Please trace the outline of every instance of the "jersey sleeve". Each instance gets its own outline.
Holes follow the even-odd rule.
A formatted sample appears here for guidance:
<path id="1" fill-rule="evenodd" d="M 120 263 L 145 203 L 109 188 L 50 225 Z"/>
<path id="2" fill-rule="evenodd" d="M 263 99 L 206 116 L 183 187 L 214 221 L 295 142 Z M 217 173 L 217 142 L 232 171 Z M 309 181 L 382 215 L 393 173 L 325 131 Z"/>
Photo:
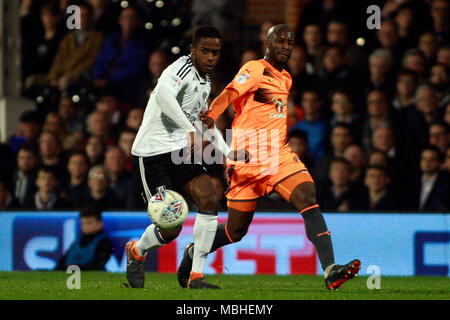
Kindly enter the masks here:
<path id="1" fill-rule="evenodd" d="M 177 64 L 171 66 L 164 71 L 161 76 L 158 80 L 158 85 L 163 86 L 172 92 L 172 94 L 176 97 L 186 84 L 187 83 L 187 79 L 186 75 L 191 71 L 188 65 L 183 66 L 182 64 Z"/>
<path id="2" fill-rule="evenodd" d="M 263 74 L 264 66 L 260 62 L 256 61 L 251 61 L 247 63 L 243 66 L 241 68 L 235 77 L 226 87 L 226 89 L 231 89 L 236 91 L 239 95 L 239 97 L 245 94 L 245 93 L 255 91 L 258 87 Z"/>

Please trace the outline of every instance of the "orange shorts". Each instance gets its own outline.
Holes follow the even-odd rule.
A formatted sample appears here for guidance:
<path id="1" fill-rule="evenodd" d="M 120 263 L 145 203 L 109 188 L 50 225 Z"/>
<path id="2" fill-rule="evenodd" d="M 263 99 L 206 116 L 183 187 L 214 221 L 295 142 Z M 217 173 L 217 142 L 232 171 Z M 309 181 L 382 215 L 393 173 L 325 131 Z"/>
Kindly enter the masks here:
<path id="1" fill-rule="evenodd" d="M 275 190 L 288 202 L 291 194 L 300 183 L 307 182 L 314 182 L 306 167 L 293 152 L 288 153 L 280 157 L 280 162 L 276 168 L 251 165 L 229 165 L 227 169 L 228 187 L 226 195 L 228 206 L 237 210 L 251 212 L 255 210 L 257 199 Z"/>

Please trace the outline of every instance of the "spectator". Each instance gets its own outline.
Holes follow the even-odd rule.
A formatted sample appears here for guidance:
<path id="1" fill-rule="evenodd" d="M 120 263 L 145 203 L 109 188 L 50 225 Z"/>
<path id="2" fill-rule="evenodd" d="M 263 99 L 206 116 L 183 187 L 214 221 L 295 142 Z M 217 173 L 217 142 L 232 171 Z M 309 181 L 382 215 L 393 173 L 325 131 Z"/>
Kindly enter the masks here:
<path id="1" fill-rule="evenodd" d="M 396 93 L 394 98 L 392 104 L 400 113 L 404 113 L 404 111 L 410 108 L 414 107 L 415 99 L 415 92 L 417 88 L 418 83 L 418 79 L 416 74 L 412 71 L 405 69 L 398 72 L 397 76 L 396 89 Z"/>
<path id="2" fill-rule="evenodd" d="M 315 180 L 324 180 L 327 176 L 329 171 L 329 167 L 332 159 L 335 158 L 342 157 L 345 149 L 352 143 L 352 137 L 350 128 L 347 124 L 343 123 L 337 123 L 331 130 L 330 140 L 331 144 L 331 148 L 316 162 L 312 171 L 312 175 Z"/>
<path id="3" fill-rule="evenodd" d="M 442 122 L 438 122 L 431 124 L 429 127 L 429 144 L 432 146 L 436 147 L 440 152 L 440 156 L 443 156 L 450 145 L 449 140 L 450 138 L 449 133 L 449 129 L 446 123 Z"/>
<path id="4" fill-rule="evenodd" d="M 384 49 L 390 52 L 394 65 L 398 65 L 401 60 L 405 50 L 406 50 L 405 44 L 400 41 L 398 32 L 397 27 L 394 21 L 390 19 L 385 19 L 387 20 L 382 21 L 380 25 L 380 29 L 377 29 L 376 36 L 380 45 L 379 47 Z"/>
<path id="5" fill-rule="evenodd" d="M 377 89 L 375 89 L 370 91 L 367 97 L 367 114 L 363 124 L 363 133 L 362 140 L 366 153 L 370 151 L 372 147 L 372 138 L 373 134 L 376 130 L 382 126 L 391 125 L 395 124 L 393 113 L 389 112 L 389 108 L 388 99 L 385 93 Z"/>
<path id="6" fill-rule="evenodd" d="M 324 54 L 325 47 L 323 43 L 323 36 L 321 28 L 318 24 L 313 23 L 305 26 L 303 33 L 303 42 L 306 48 L 307 58 L 306 72 L 309 74 L 318 74 L 322 66 L 323 52 Z"/>
<path id="7" fill-rule="evenodd" d="M 402 138 L 405 148 L 405 149 L 413 162 L 418 163 L 420 156 L 421 150 L 427 145 L 429 140 L 428 135 L 429 130 L 428 128 L 430 124 L 439 121 L 438 104 L 438 100 L 435 91 L 428 85 L 422 85 L 417 88 L 415 96 L 416 98 L 416 106 L 408 111 L 404 120 L 404 126 Z"/>
<path id="8" fill-rule="evenodd" d="M 115 140 L 112 136 L 111 123 L 108 118 L 107 114 L 99 110 L 95 110 L 88 115 L 86 121 L 87 132 L 91 135 L 97 136 L 101 140 L 103 144 L 108 145 L 115 145 Z"/>
<path id="9" fill-rule="evenodd" d="M 362 147 L 356 144 L 352 144 L 345 149 L 343 153 L 343 158 L 347 160 L 351 166 L 350 176 L 350 180 L 353 185 L 360 186 L 363 184 L 365 170 L 367 163 L 366 155 Z"/>
<path id="10" fill-rule="evenodd" d="M 63 209 L 69 207 L 69 203 L 67 199 L 62 198 L 57 191 L 58 183 L 58 179 L 55 171 L 50 167 L 42 166 L 38 169 L 37 176 L 35 181 L 37 189 L 31 202 L 26 203 L 25 207 L 33 209 L 42 210 Z"/>
<path id="11" fill-rule="evenodd" d="M 120 31 L 114 33 L 107 37 L 96 59 L 93 69 L 93 86 L 99 89 L 108 88 L 114 91 L 120 100 L 131 103 L 135 103 L 141 89 L 144 78 L 145 65 L 148 60 L 150 49 L 146 41 L 138 31 L 140 22 L 137 10 L 130 6 L 122 10 L 119 19 Z"/>
<path id="12" fill-rule="evenodd" d="M 308 58 L 307 53 L 304 47 L 300 46 L 295 46 L 291 54 L 288 64 L 289 71 L 293 79 L 293 84 L 290 91 L 294 94 L 299 94 L 295 91 L 305 90 L 307 88 L 313 88 L 317 87 L 318 80 L 317 76 L 313 74 L 309 74 L 307 70 Z"/>
<path id="13" fill-rule="evenodd" d="M 310 170 L 313 166 L 313 161 L 308 152 L 308 137 L 306 132 L 302 130 L 296 129 L 298 130 L 293 130 L 289 132 L 288 137 L 288 142 L 291 149 L 299 158 L 305 165 Z"/>
<path id="14" fill-rule="evenodd" d="M 388 158 L 385 152 L 375 149 L 371 152 L 370 153 L 368 159 L 368 166 L 377 166 L 388 167 L 389 163 L 388 162 Z"/>
<path id="15" fill-rule="evenodd" d="M 64 96 L 60 98 L 58 109 L 58 113 L 65 123 L 66 125 L 65 129 L 68 134 L 72 134 L 73 133 L 83 131 L 84 127 L 82 120 L 76 106 L 71 97 L 67 96 Z"/>
<path id="16" fill-rule="evenodd" d="M 85 147 L 85 152 L 88 157 L 89 161 L 89 167 L 100 164 L 103 164 L 103 160 L 106 147 L 102 140 L 97 136 L 93 135 L 92 135 L 88 137 Z"/>
<path id="17" fill-rule="evenodd" d="M 17 159 L 17 167 L 12 175 L 12 181 L 11 183 L 14 197 L 18 200 L 20 207 L 25 208 L 26 205 L 31 202 L 35 193 L 36 189 L 35 181 L 37 176 L 37 169 L 39 162 L 38 152 L 33 145 L 25 144 L 19 148 Z"/>
<path id="18" fill-rule="evenodd" d="M 134 200 L 134 195 L 138 192 L 134 192 L 134 186 L 133 181 L 130 175 L 126 170 L 126 159 L 125 154 L 120 147 L 116 146 L 112 146 L 106 151 L 104 164 L 110 185 L 111 189 L 124 206 L 128 209 L 136 208 Z"/>
<path id="19" fill-rule="evenodd" d="M 139 95 L 141 96 L 136 105 L 144 107 L 146 106 L 151 93 L 156 85 L 158 80 L 162 73 L 167 67 L 169 65 L 169 61 L 166 53 L 162 50 L 156 50 L 149 56 L 148 63 L 148 73 L 146 79 L 144 79 L 141 91 L 145 94 Z"/>
<path id="20" fill-rule="evenodd" d="M 299 129 L 307 132 L 308 138 L 309 153 L 315 162 L 317 160 L 324 154 L 324 149 L 327 126 L 326 120 L 321 115 L 321 109 L 323 103 L 319 94 L 317 91 L 311 89 L 307 89 L 303 92 L 301 101 L 304 114 L 304 119 L 301 121 L 293 125 L 290 130 L 295 130 Z"/>
<path id="21" fill-rule="evenodd" d="M 439 101 L 436 92 L 433 88 L 427 85 L 423 85 L 417 89 L 416 94 L 416 106 L 418 110 L 423 114 L 424 119 L 428 126 L 432 123 L 439 120 L 439 109 L 438 111 Z"/>
<path id="22" fill-rule="evenodd" d="M 324 181 L 318 185 L 317 196 L 318 201 L 323 211 L 336 211 L 345 212 L 351 210 L 358 196 L 358 192 L 353 187 L 350 180 L 351 167 L 349 162 L 342 158 L 336 158 L 331 161 L 329 172 L 328 181 Z"/>
<path id="23" fill-rule="evenodd" d="M 122 126 L 124 121 L 121 109 L 125 112 L 123 113 L 126 114 L 128 108 L 122 107 L 120 102 L 116 95 L 108 91 L 103 91 L 99 96 L 95 107 L 97 111 L 100 111 L 105 114 L 112 132 L 117 132 Z"/>
<path id="24" fill-rule="evenodd" d="M 426 60 L 426 65 L 428 69 L 434 62 L 436 58 L 437 51 L 439 47 L 438 41 L 436 36 L 433 32 L 429 31 L 425 31 L 427 32 L 422 33 L 419 38 L 418 47 L 420 49 L 424 56 Z"/>
<path id="25" fill-rule="evenodd" d="M 86 206 L 80 210 L 79 219 L 80 217 L 81 233 L 71 245 L 65 254 L 59 259 L 55 270 L 66 270 L 69 265 L 75 265 L 79 266 L 81 270 L 105 270 L 105 266 L 113 251 L 113 247 L 109 238 L 105 233 L 101 210 L 93 206 Z"/>
<path id="26" fill-rule="evenodd" d="M 404 1 L 398 9 L 394 14 L 394 20 L 398 31 L 399 41 L 403 42 L 407 48 L 416 46 L 417 32 L 417 19 L 414 8 L 408 1 Z"/>
<path id="27" fill-rule="evenodd" d="M 361 47 L 351 42 L 351 38 L 349 32 L 349 28 L 348 24 L 344 21 L 339 19 L 333 19 L 328 23 L 327 28 L 327 33 L 326 37 L 329 44 L 335 44 L 343 48 L 344 52 L 344 61 L 346 65 L 356 68 L 356 70 L 366 68 L 367 63 L 367 59 L 364 52 Z"/>
<path id="28" fill-rule="evenodd" d="M 389 211 L 393 211 L 398 209 L 398 204 L 391 192 L 390 194 L 388 187 L 390 180 L 386 167 L 376 166 L 367 166 L 364 182 L 367 189 L 366 193 L 360 197 L 355 209 L 362 210 Z"/>
<path id="29" fill-rule="evenodd" d="M 392 80 L 392 70 L 394 61 L 391 54 L 388 49 L 379 48 L 374 51 L 369 57 L 369 82 L 366 86 L 366 90 L 370 92 L 372 89 L 377 89 L 383 92 L 388 96 L 392 96 L 394 92 L 394 84 Z"/>
<path id="30" fill-rule="evenodd" d="M 446 67 L 450 67 L 450 45 L 447 44 L 440 47 L 437 53 L 436 63 L 441 64 L 448 66 Z"/>
<path id="31" fill-rule="evenodd" d="M 450 5 L 448 0 L 434 0 L 431 5 L 432 27 L 434 32 L 437 36 L 438 40 L 440 44 L 448 44 L 450 41 L 450 32 L 449 13 L 449 9 Z"/>
<path id="32" fill-rule="evenodd" d="M 408 185 L 405 195 L 404 207 L 410 210 L 431 211 L 448 211 L 450 208 L 448 195 L 450 194 L 449 183 L 449 178 L 446 172 L 439 171 L 442 163 L 438 148 L 432 147 L 425 147 L 421 153 L 420 167 L 421 171 L 420 175 L 412 179 Z"/>
<path id="33" fill-rule="evenodd" d="M 83 152 L 74 152 L 69 156 L 67 166 L 67 170 L 70 176 L 69 181 L 63 188 L 63 192 L 65 196 L 69 201 L 72 207 L 78 207 L 78 204 L 83 195 L 84 190 L 87 188 L 87 175 L 89 168 L 89 161 L 87 155 Z"/>
<path id="34" fill-rule="evenodd" d="M 0 181 L 0 209 L 10 209 L 19 208 L 20 206 L 17 199 L 15 198 L 7 187 L 7 183 L 5 181 L 1 180 Z"/>
<path id="35" fill-rule="evenodd" d="M 64 157 L 62 153 L 62 148 L 61 143 L 57 135 L 53 131 L 47 130 L 43 130 L 40 136 L 39 141 L 39 152 L 41 164 L 45 166 L 49 167 L 54 170 L 61 184 L 65 184 L 68 178 L 68 175 L 66 169 L 66 165 Z"/>
<path id="36" fill-rule="evenodd" d="M 127 128 L 133 129 L 137 131 L 141 125 L 144 113 L 144 109 L 139 107 L 135 107 L 137 108 L 132 108 L 128 113 L 125 124 Z"/>
<path id="37" fill-rule="evenodd" d="M 106 169 L 103 165 L 95 165 L 89 170 L 88 175 L 88 187 L 85 191 L 79 204 L 82 207 L 87 205 L 92 204 L 96 206 L 102 210 L 109 210 L 120 209 L 124 208 L 123 204 L 120 201 L 110 187 L 110 183 Z"/>
<path id="38" fill-rule="evenodd" d="M 403 150 L 396 145 L 396 140 L 392 126 L 384 125 L 376 129 L 373 134 L 372 141 L 373 150 L 379 150 L 383 152 L 387 155 L 388 159 L 388 166 L 392 171 L 390 172 L 395 172 L 397 178 L 400 179 L 407 178 L 408 174 L 416 170 L 416 162 L 412 159 L 408 157 L 409 162 L 405 160 L 404 154 Z"/>
<path id="39" fill-rule="evenodd" d="M 63 140 L 66 132 L 66 129 L 64 120 L 60 114 L 59 116 L 59 113 L 54 112 L 50 112 L 46 115 L 43 126 L 43 131 L 50 131 L 56 135 L 61 140 Z"/>
<path id="40" fill-rule="evenodd" d="M 33 144 L 37 144 L 38 137 L 42 128 L 42 123 L 41 118 L 37 112 L 29 110 L 22 113 L 19 119 L 19 132 L 12 135 L 9 139 L 9 143 L 11 150 L 15 153 L 17 153 L 20 147 L 25 143 Z"/>
<path id="41" fill-rule="evenodd" d="M 63 30 L 59 24 L 62 17 L 57 2 L 51 1 L 42 6 L 40 12 L 40 25 L 31 24 L 29 18 L 22 19 L 21 24 L 22 48 L 22 75 L 24 79 L 24 88 L 30 96 L 34 96 L 38 87 L 46 85 L 48 81 L 47 74 L 49 71 L 61 41 L 64 35 Z"/>
<path id="42" fill-rule="evenodd" d="M 136 130 L 131 129 L 127 128 L 123 128 L 119 135 L 119 137 L 118 146 L 121 148 L 125 155 L 126 159 L 126 164 L 125 169 L 129 172 L 131 173 L 131 149 L 137 133 Z"/>
<path id="43" fill-rule="evenodd" d="M 330 127 L 332 127 L 338 123 L 344 123 L 348 124 L 352 132 L 352 136 L 358 139 L 361 135 L 362 132 L 361 119 L 358 113 L 355 112 L 355 103 L 349 93 L 345 90 L 341 89 L 337 89 L 332 92 L 331 97 L 331 110 L 333 113 L 330 123 Z"/>
<path id="44" fill-rule="evenodd" d="M 425 80 L 426 64 L 426 59 L 423 53 L 419 49 L 413 48 L 407 50 L 404 55 L 401 64 L 403 68 L 410 70 L 414 72 L 418 75 L 419 83 L 421 83 Z"/>
<path id="45" fill-rule="evenodd" d="M 357 90 L 356 82 L 354 82 L 355 73 L 344 63 L 344 52 L 342 48 L 336 45 L 330 45 L 325 49 L 322 61 L 322 67 L 319 73 L 319 83 L 321 90 L 325 94 L 335 89 L 345 87 L 354 92 Z"/>
<path id="46" fill-rule="evenodd" d="M 76 85 L 88 80 L 90 76 L 91 69 L 94 63 L 103 41 L 103 37 L 101 32 L 92 30 L 91 26 L 92 14 L 92 7 L 85 2 L 79 2 L 80 12 L 80 29 L 76 29 L 67 34 L 62 40 L 59 47 L 48 74 L 50 85 L 57 88 L 62 91 L 69 86 Z"/>
<path id="47" fill-rule="evenodd" d="M 439 102 L 439 106 L 444 106 L 450 102 L 449 69 L 446 65 L 440 64 L 436 64 L 431 67 L 429 79 L 429 83 L 431 87 L 435 90 Z"/>

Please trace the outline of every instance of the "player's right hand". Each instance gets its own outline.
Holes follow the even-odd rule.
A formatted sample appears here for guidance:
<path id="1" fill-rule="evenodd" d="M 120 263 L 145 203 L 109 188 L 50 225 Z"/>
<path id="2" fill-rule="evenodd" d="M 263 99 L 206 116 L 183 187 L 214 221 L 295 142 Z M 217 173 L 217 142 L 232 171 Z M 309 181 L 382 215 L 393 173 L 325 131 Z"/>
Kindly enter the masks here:
<path id="1" fill-rule="evenodd" d="M 207 128 L 212 128 L 214 125 L 214 120 L 210 117 L 206 116 L 206 113 L 201 112 L 200 115 L 200 120 L 205 124 Z"/>
<path id="2" fill-rule="evenodd" d="M 250 161 L 251 157 L 250 153 L 245 149 L 242 149 L 238 150 L 231 150 L 227 157 L 231 160 L 236 161 L 243 161 L 246 163 L 248 163 Z"/>

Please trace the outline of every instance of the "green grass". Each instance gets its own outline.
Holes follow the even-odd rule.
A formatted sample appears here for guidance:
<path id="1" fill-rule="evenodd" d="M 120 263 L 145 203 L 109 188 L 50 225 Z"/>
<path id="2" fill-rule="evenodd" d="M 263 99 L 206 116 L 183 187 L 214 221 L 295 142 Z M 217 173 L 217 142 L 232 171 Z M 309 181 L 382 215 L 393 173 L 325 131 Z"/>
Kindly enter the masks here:
<path id="1" fill-rule="evenodd" d="M 0 299 L 33 300 L 47 299 L 80 300 L 88 299 L 93 300 L 139 300 L 143 299 L 158 300 L 295 300 L 379 300 L 450 300 L 450 277 L 381 277 L 381 289 L 369 290 L 366 285 L 367 277 L 358 277 L 348 282 L 338 291 L 330 292 L 325 289 L 323 278 L 319 276 L 300 275 L 290 276 L 276 276 L 272 275 L 244 276 L 219 275 L 207 277 L 210 282 L 221 286 L 221 290 L 196 290 L 180 289 L 175 274 L 162 274 L 146 273 L 146 284 L 144 289 L 133 289 L 125 286 L 126 280 L 125 275 L 121 273 L 89 272 L 81 272 L 81 289 L 68 290 L 65 283 L 70 275 L 64 272 L 0 272 Z"/>

